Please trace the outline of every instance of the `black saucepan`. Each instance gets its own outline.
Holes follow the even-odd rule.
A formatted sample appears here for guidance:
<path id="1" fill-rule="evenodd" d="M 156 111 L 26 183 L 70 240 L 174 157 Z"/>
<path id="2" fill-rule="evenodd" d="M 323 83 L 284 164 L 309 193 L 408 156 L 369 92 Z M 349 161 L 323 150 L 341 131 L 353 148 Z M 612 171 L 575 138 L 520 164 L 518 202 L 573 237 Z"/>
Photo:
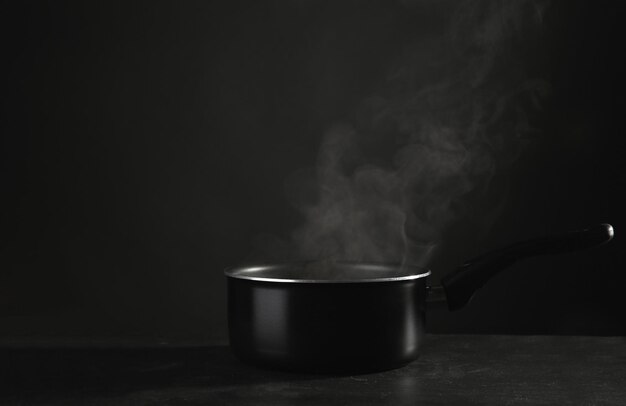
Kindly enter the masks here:
<path id="1" fill-rule="evenodd" d="M 613 228 L 606 223 L 583 230 L 517 243 L 470 260 L 442 279 L 440 287 L 431 287 L 426 283 L 430 270 L 414 266 L 338 261 L 289 263 L 231 268 L 225 271 L 228 287 L 228 318 L 231 349 L 241 360 L 261 366 L 312 372 L 365 372 L 390 369 L 402 366 L 416 359 L 423 339 L 426 307 L 427 300 L 444 298 L 452 311 L 463 307 L 477 290 L 498 272 L 517 261 L 526 257 L 543 254 L 553 254 L 579 250 L 605 243 L 613 237 Z"/>

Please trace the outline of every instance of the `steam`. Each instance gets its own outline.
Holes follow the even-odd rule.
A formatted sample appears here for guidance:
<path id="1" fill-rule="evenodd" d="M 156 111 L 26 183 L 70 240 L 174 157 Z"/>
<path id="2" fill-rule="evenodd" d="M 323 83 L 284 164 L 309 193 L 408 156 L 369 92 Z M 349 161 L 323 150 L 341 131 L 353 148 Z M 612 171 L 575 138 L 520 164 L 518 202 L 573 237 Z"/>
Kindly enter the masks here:
<path id="1" fill-rule="evenodd" d="M 508 165 L 520 155 L 534 131 L 530 119 L 547 90 L 546 84 L 527 76 L 520 62 L 519 48 L 524 48 L 520 33 L 526 33 L 541 21 L 545 4 L 530 0 L 512 1 L 462 2 L 450 21 L 446 35 L 415 40 L 393 64 L 384 87 L 361 103 L 353 119 L 333 126 L 326 132 L 320 147 L 316 167 L 310 172 L 296 175 L 288 183 L 288 194 L 304 217 L 304 223 L 292 233 L 290 248 L 297 259 L 339 259 L 423 264 L 428 261 L 447 228 L 463 213 L 463 201 L 471 191 L 478 193 L 487 187 L 497 168 Z"/>

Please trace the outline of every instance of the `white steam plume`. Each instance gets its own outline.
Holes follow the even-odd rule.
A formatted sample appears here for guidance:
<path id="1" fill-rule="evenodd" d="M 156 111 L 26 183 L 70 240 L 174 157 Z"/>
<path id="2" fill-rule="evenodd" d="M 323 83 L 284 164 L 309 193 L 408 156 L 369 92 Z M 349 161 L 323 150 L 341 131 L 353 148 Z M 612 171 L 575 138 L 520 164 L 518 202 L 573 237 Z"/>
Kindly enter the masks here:
<path id="1" fill-rule="evenodd" d="M 289 257 L 301 259 L 337 259 L 425 264 L 447 228 L 462 212 L 462 200 L 470 191 L 488 184 L 498 166 L 517 159 L 527 142 L 526 138 L 533 130 L 528 118 L 547 90 L 545 83 L 528 77 L 523 68 L 516 47 L 523 42 L 520 36 L 541 20 L 544 3 L 527 0 L 512 1 L 468 1 L 461 3 L 451 20 L 446 35 L 416 40 L 393 65 L 384 88 L 363 102 L 353 120 L 335 125 L 326 133 L 321 145 L 316 167 L 311 174 L 294 176 L 287 188 L 304 217 L 303 225 L 293 232 Z M 314 191 L 305 190 L 313 184 Z M 308 200 L 297 196 L 309 196 Z"/>

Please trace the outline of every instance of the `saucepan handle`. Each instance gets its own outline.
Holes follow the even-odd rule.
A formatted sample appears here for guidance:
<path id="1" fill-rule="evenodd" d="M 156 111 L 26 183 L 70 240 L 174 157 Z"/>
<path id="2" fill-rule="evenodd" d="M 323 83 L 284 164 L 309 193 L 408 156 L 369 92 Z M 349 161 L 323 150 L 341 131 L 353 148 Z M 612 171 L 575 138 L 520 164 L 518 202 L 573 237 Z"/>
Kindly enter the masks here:
<path id="1" fill-rule="evenodd" d="M 602 244 L 611 240 L 614 234 L 613 227 L 608 224 L 601 224 L 585 229 L 516 243 L 482 255 L 468 261 L 451 273 L 442 278 L 441 283 L 450 310 L 457 310 L 467 304 L 476 291 L 482 287 L 489 279 L 507 267 L 520 260 L 529 257 L 538 255 L 563 253 L 581 250 Z"/>

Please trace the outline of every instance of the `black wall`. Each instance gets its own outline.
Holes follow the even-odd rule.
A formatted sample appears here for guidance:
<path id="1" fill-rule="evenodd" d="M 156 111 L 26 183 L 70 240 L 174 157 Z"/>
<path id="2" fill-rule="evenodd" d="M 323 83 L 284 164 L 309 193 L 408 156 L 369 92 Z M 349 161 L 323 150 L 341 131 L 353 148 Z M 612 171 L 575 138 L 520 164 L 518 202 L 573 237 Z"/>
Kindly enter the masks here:
<path id="1" fill-rule="evenodd" d="M 337 120 L 349 120 L 356 105 L 384 82 L 391 61 L 416 37 L 439 34 L 455 2 L 368 2 L 296 1 L 253 2 L 153 1 L 141 3 L 4 2 L 1 11 L 3 75 L 0 82 L 1 122 L 0 336 L 5 337 L 38 336 L 126 336 L 221 339 L 226 336 L 224 268 L 248 257 L 261 233 L 287 234 L 301 220 L 284 195 L 284 181 L 298 169 L 313 165 L 322 133 Z M 583 227 L 598 221 L 614 224 L 617 236 L 611 244 L 587 252 L 524 261 L 483 289 L 467 309 L 454 314 L 435 308 L 429 316 L 432 332 L 579 334 L 626 334 L 626 308 L 622 299 L 625 283 L 622 229 L 626 230 L 624 214 L 623 103 L 624 86 L 623 25 L 613 4 L 578 1 L 548 4 L 539 33 L 533 34 L 520 63 L 552 88 L 533 124 L 540 133 L 507 171 L 496 174 L 488 194 L 504 196 L 496 221 L 486 227 L 476 215 L 459 218 L 452 224 L 431 264 L 435 281 L 464 259 L 517 239 Z"/>

